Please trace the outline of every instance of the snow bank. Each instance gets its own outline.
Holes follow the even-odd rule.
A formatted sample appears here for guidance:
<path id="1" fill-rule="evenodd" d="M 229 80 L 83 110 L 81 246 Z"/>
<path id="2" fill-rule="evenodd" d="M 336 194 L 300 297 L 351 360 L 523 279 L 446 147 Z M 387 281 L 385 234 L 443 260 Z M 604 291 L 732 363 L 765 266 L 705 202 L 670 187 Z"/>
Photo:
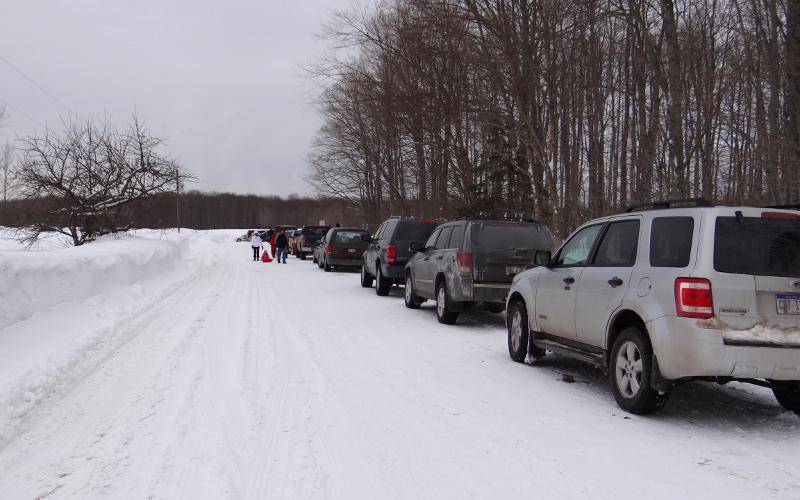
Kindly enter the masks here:
<path id="1" fill-rule="evenodd" d="M 191 268 L 186 263 L 191 240 L 196 239 L 194 232 L 181 236 L 154 231 L 140 231 L 135 235 L 109 237 L 81 247 L 29 252 L 0 249 L 0 445 L 10 436 L 22 416 L 34 405 L 57 387 L 68 383 L 75 368 L 89 357 L 100 356 L 132 334 L 123 328 L 129 320 L 186 284 L 192 277 Z"/>
<path id="2" fill-rule="evenodd" d="M 46 252 L 0 252 L 0 329 L 19 321 L 27 319 L 37 312 L 50 309 L 63 302 L 83 299 L 100 293 L 109 286 L 132 283 L 143 278 L 168 269 L 179 260 L 185 238 L 174 241 L 124 236 L 120 238 L 110 238 L 76 248 L 69 248 Z"/>

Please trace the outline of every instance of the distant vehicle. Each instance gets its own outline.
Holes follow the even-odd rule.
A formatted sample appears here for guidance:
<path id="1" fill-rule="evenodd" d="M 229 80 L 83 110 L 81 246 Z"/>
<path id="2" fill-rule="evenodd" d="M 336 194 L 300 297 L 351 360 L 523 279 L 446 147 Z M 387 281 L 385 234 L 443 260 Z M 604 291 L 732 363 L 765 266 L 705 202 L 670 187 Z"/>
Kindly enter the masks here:
<path id="1" fill-rule="evenodd" d="M 265 238 L 266 235 L 269 230 L 267 229 L 250 229 L 244 234 L 236 238 L 236 242 L 249 242 L 254 232 L 258 232 L 262 239 L 266 241 Z"/>
<path id="2" fill-rule="evenodd" d="M 363 260 L 361 272 L 361 286 L 369 289 L 376 280 L 376 294 L 380 296 L 388 295 L 392 285 L 405 283 L 405 266 L 411 255 L 409 248 L 410 242 L 427 240 L 437 226 L 436 221 L 408 218 L 392 217 L 381 224 L 373 236 L 364 236 L 369 245 L 363 255 Z"/>
<path id="3" fill-rule="evenodd" d="M 289 254 L 294 255 L 298 255 L 298 248 L 299 238 L 301 234 L 301 230 L 302 229 L 298 228 L 293 230 L 287 231 L 287 235 L 289 243 Z"/>
<path id="4" fill-rule="evenodd" d="M 299 239 L 297 256 L 302 260 L 305 260 L 307 255 L 313 252 L 315 244 L 323 238 L 330 228 L 330 226 L 304 226 L 298 230 L 300 231 L 299 237 L 295 235 L 295 239 Z M 315 255 L 314 262 L 317 262 Z"/>
<path id="5" fill-rule="evenodd" d="M 612 393 L 620 407 L 631 413 L 644 414 L 659 411 L 677 385 L 692 380 L 747 382 L 771 387 L 779 404 L 800 415 L 800 212 L 787 210 L 749 207 L 715 207 L 703 199 L 677 202 L 663 202 L 632 208 L 626 213 L 593 220 L 578 228 L 552 257 L 546 250 L 534 256 L 539 266 L 516 276 L 508 300 L 508 350 L 514 362 L 540 358 L 548 350 L 607 368 Z"/>
<path id="6" fill-rule="evenodd" d="M 530 220 L 516 219 L 468 217 L 445 223 L 434 231 L 425 243 L 415 242 L 410 244 L 410 249 L 415 253 L 406 265 L 405 303 L 408 308 L 417 308 L 427 299 L 435 299 L 437 318 L 443 324 L 454 324 L 459 312 L 482 303 L 487 310 L 498 313 L 504 309 L 506 298 L 514 276 L 534 265 L 533 256 L 538 251 L 551 251 L 554 246 L 552 234 L 546 225 Z"/>
<path id="7" fill-rule="evenodd" d="M 370 235 L 368 231 L 357 228 L 347 228 L 335 227 L 330 229 L 315 248 L 315 257 L 319 267 L 328 272 L 335 267 L 357 267 L 361 266 L 363 254 L 368 244 L 361 237 L 365 235 Z"/>

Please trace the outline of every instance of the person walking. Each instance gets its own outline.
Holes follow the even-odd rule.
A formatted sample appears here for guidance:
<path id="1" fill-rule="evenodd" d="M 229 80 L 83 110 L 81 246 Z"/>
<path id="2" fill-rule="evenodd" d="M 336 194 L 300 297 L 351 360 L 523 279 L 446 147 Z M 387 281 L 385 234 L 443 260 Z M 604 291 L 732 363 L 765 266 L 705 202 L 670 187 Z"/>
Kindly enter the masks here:
<path id="1" fill-rule="evenodd" d="M 254 231 L 251 237 L 251 244 L 253 251 L 253 260 L 258 262 L 259 258 L 259 251 L 262 244 L 262 240 L 258 232 Z"/>
<path id="2" fill-rule="evenodd" d="M 279 263 L 286 263 L 286 253 L 288 245 L 288 239 L 283 229 L 280 229 L 275 239 L 275 246 L 277 250 L 277 258 Z"/>

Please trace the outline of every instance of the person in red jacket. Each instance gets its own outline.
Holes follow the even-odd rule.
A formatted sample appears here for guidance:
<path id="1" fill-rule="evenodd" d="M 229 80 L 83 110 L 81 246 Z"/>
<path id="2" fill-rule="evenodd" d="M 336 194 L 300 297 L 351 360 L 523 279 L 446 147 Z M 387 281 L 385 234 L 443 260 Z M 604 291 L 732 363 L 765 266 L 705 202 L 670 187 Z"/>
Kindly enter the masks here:
<path id="1" fill-rule="evenodd" d="M 276 258 L 276 240 L 277 230 L 272 230 L 270 237 L 270 239 L 271 255 L 273 259 Z"/>

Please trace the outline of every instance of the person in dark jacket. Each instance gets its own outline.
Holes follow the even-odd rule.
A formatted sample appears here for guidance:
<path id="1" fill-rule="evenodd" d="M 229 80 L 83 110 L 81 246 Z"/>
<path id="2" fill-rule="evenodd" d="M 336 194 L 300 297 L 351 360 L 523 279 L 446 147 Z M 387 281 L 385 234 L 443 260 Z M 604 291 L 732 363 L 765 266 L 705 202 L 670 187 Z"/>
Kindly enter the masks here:
<path id="1" fill-rule="evenodd" d="M 286 255 L 288 244 L 288 239 L 283 228 L 278 233 L 278 234 L 275 238 L 275 247 L 277 251 L 277 258 L 279 263 L 286 263 Z"/>

